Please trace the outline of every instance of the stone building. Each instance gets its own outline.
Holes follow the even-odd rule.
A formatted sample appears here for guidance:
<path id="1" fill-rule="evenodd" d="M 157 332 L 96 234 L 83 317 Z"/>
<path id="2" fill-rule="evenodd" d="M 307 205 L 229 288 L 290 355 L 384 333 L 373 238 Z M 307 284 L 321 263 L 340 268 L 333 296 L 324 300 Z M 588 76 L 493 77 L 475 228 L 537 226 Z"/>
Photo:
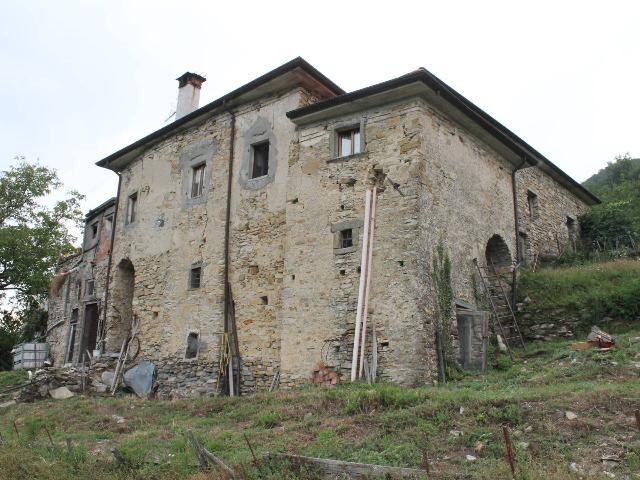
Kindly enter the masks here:
<path id="1" fill-rule="evenodd" d="M 49 321 L 47 340 L 50 347 L 50 355 L 55 365 L 76 364 L 86 360 L 86 351 L 92 352 L 100 347 L 99 324 L 103 313 L 106 289 L 108 265 L 110 256 L 116 198 L 112 198 L 89 212 L 85 218 L 85 226 L 82 246 L 78 253 L 62 260 L 58 266 L 58 275 L 53 281 L 49 299 Z"/>
<path id="2" fill-rule="evenodd" d="M 349 378 L 360 281 L 366 191 L 376 186 L 375 226 L 368 306 L 369 354 L 377 353 L 378 377 L 405 385 L 430 382 L 435 376 L 433 251 L 440 242 L 452 260 L 452 287 L 457 302 L 474 308 L 478 304 L 473 258 L 507 267 L 519 259 L 530 263 L 540 256 L 558 255 L 577 233 L 577 216 L 598 200 L 525 142 L 425 69 L 348 94 L 299 57 L 199 109 L 194 101 L 205 79 L 192 73 L 180 77 L 179 119 L 98 162 L 119 176 L 107 296 L 98 293 L 105 351 L 118 351 L 134 317 L 140 322 L 141 355 L 158 366 L 161 394 L 175 397 L 215 392 L 223 333 L 235 330 L 242 390 L 267 389 L 277 371 L 285 387 L 308 381 L 315 366 L 322 361 L 344 381 Z"/>

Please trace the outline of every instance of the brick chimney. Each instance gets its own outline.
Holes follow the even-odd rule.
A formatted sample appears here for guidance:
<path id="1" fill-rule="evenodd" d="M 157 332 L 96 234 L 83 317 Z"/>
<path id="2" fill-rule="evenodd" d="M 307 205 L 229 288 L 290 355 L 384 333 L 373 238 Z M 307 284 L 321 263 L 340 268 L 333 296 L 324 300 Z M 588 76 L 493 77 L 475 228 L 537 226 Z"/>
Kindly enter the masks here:
<path id="1" fill-rule="evenodd" d="M 207 79 L 195 73 L 187 72 L 177 79 L 179 82 L 179 88 L 175 120 L 187 115 L 197 109 L 199 105 L 199 97 L 202 83 Z"/>

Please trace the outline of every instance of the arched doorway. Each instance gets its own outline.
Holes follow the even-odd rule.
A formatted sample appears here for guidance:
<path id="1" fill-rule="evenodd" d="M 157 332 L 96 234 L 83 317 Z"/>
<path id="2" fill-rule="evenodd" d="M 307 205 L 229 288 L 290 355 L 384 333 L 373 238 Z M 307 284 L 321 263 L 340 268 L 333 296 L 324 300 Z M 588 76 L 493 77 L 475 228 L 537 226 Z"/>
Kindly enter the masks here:
<path id="1" fill-rule="evenodd" d="M 120 348 L 121 343 L 129 333 L 131 327 L 133 315 L 133 303 L 135 279 L 135 270 L 132 262 L 127 258 L 120 261 L 116 267 L 110 292 L 111 304 L 112 310 L 107 335 L 109 347 L 115 351 Z"/>
<path id="2" fill-rule="evenodd" d="M 487 267 L 495 273 L 500 274 L 508 273 L 510 271 L 512 264 L 512 260 L 509 249 L 503 238 L 499 235 L 495 234 L 489 240 L 486 246 L 485 255 Z"/>

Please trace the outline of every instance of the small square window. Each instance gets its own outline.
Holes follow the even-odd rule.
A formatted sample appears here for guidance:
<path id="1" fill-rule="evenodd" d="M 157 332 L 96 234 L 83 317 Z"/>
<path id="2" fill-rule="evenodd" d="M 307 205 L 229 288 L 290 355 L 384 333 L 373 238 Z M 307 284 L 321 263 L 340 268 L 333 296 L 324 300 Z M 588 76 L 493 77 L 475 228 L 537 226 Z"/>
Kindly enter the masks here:
<path id="1" fill-rule="evenodd" d="M 357 154 L 361 152 L 360 132 L 359 128 L 352 129 L 338 132 L 338 156 L 343 157 L 352 155 Z"/>
<path id="2" fill-rule="evenodd" d="M 185 359 L 191 359 L 196 358 L 198 353 L 199 347 L 199 337 L 198 333 L 194 332 L 190 332 L 187 338 L 187 345 L 185 355 Z"/>
<path id="3" fill-rule="evenodd" d="M 529 210 L 529 214 L 532 219 L 536 219 L 538 216 L 538 212 L 539 204 L 538 197 L 535 193 L 528 189 L 527 194 L 527 201 Z"/>
<path id="4" fill-rule="evenodd" d="M 252 146 L 252 155 L 253 159 L 251 177 L 252 179 L 262 177 L 268 175 L 269 159 L 269 142 L 266 142 L 258 144 Z"/>
<path id="5" fill-rule="evenodd" d="M 86 296 L 90 297 L 94 295 L 95 291 L 95 281 L 93 280 L 88 280 L 86 286 Z"/>
<path id="6" fill-rule="evenodd" d="M 340 248 L 345 248 L 352 247 L 353 245 L 353 230 L 351 229 L 340 230 Z"/>
<path id="7" fill-rule="evenodd" d="M 201 284 L 201 279 L 202 267 L 198 266 L 196 267 L 192 267 L 190 271 L 189 280 L 189 288 L 194 289 L 200 288 Z"/>
<path id="8" fill-rule="evenodd" d="M 138 196 L 137 192 L 132 194 L 128 198 L 127 213 L 126 217 L 127 223 L 132 223 L 136 220 L 137 210 L 137 204 Z"/>
<path id="9" fill-rule="evenodd" d="M 191 198 L 195 198 L 201 196 L 203 192 L 204 179 L 205 169 L 205 164 L 201 164 L 192 168 Z"/>
<path id="10" fill-rule="evenodd" d="M 568 216 L 566 218 L 566 224 L 570 241 L 575 241 L 577 236 L 578 236 L 578 226 L 575 218 Z"/>

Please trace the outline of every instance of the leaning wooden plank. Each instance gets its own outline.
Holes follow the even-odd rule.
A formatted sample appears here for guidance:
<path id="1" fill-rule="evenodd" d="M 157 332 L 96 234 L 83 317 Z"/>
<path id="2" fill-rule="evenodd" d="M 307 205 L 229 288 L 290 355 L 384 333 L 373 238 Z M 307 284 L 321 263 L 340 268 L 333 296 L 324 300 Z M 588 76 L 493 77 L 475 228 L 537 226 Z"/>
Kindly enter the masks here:
<path id="1" fill-rule="evenodd" d="M 372 196 L 372 190 L 368 188 L 366 192 L 365 202 L 364 235 L 361 250 L 361 270 L 357 304 L 357 308 L 355 324 L 353 352 L 351 370 L 351 382 L 355 382 L 357 377 L 358 369 L 358 361 L 359 345 L 361 333 L 361 327 L 362 311 L 367 269 L 367 249 L 369 244 L 368 240 L 369 230 L 369 221 Z"/>
<path id="2" fill-rule="evenodd" d="M 208 458 L 205 454 L 203 448 L 195 437 L 192 431 L 188 430 L 185 435 L 191 444 L 199 464 L 200 471 L 204 471 L 208 469 Z"/>
<path id="3" fill-rule="evenodd" d="M 236 475 L 235 472 L 216 456 L 207 450 L 203 447 L 201 447 L 201 451 L 204 456 L 209 460 L 215 464 L 223 473 L 228 478 L 232 479 L 236 479 Z"/>
<path id="4" fill-rule="evenodd" d="M 364 297 L 364 303 L 362 317 L 362 335 L 358 378 L 362 378 L 364 366 L 364 356 L 366 348 L 366 342 L 369 296 L 371 280 L 372 265 L 373 243 L 375 225 L 375 221 L 377 198 L 377 187 L 372 187 L 372 199 L 371 203 L 369 224 L 366 228 L 370 229 L 368 237 L 367 258 L 366 268 L 367 272 L 366 277 Z M 368 378 L 368 383 L 371 383 Z"/>
<path id="5" fill-rule="evenodd" d="M 380 477 L 385 478 L 398 478 L 421 479 L 426 478 L 426 471 L 422 469 L 418 469 L 348 462 L 344 461 L 329 459 L 324 459 L 287 454 L 271 454 L 267 453 L 264 457 L 268 460 L 272 459 L 286 461 L 295 466 L 304 466 L 312 468 L 323 474 L 325 478 L 333 478 L 337 475 L 346 475 L 350 478 L 355 479 L 363 479 Z"/>

